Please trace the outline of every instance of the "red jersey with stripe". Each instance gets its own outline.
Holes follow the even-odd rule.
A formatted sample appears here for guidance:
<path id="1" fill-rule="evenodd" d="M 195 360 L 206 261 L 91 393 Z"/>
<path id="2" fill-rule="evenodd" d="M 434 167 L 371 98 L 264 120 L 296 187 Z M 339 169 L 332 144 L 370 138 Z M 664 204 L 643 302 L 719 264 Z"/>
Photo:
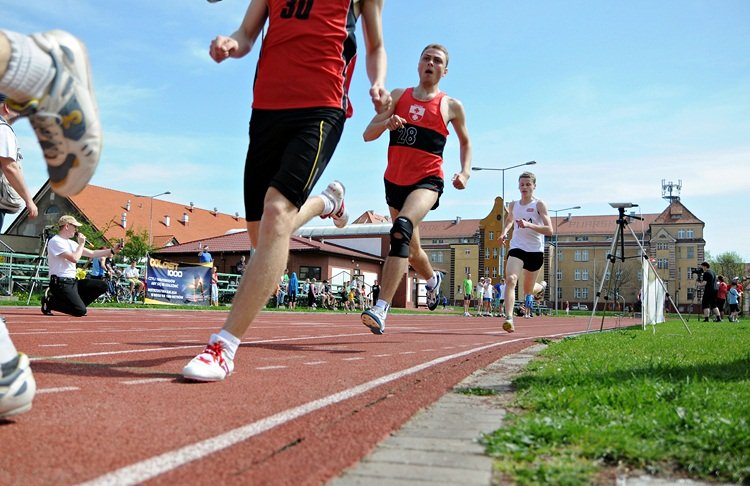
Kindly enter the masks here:
<path id="1" fill-rule="evenodd" d="M 347 90 L 356 52 L 356 41 L 354 33 L 356 24 L 352 0 L 267 0 L 269 22 L 267 32 L 263 40 L 255 76 L 253 108 L 270 110 L 323 107 L 344 109 L 350 114 Z"/>
<path id="2" fill-rule="evenodd" d="M 437 176 L 444 179 L 442 167 L 443 151 L 449 132 L 440 110 L 441 101 L 445 95 L 442 91 L 429 101 L 417 100 L 413 95 L 413 88 L 409 88 L 404 91 L 397 104 L 393 113 L 400 116 L 406 120 L 402 129 L 390 131 L 390 140 L 388 152 L 388 163 L 384 178 L 392 183 L 403 186 L 412 185 L 429 176 Z"/>

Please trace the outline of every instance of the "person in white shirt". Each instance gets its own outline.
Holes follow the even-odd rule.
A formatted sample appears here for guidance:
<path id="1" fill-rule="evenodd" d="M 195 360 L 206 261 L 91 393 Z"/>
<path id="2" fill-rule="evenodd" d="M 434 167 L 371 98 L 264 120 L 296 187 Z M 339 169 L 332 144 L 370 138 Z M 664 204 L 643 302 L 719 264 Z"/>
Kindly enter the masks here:
<path id="1" fill-rule="evenodd" d="M 129 267 L 125 268 L 124 275 L 125 277 L 130 283 L 131 300 L 136 300 L 136 296 L 141 294 L 144 284 L 140 279 L 140 274 L 135 261 L 132 261 Z"/>
<path id="2" fill-rule="evenodd" d="M 41 308 L 43 314 L 51 315 L 54 310 L 77 317 L 86 315 L 88 305 L 108 289 L 105 280 L 84 278 L 79 281 L 76 277 L 76 264 L 84 256 L 90 259 L 111 256 L 117 253 L 120 249 L 119 243 L 116 247 L 95 250 L 85 249 L 86 237 L 76 230 L 82 225 L 73 216 L 65 215 L 58 220 L 59 229 L 58 234 L 49 239 L 47 249 L 50 283 L 42 299 Z"/>

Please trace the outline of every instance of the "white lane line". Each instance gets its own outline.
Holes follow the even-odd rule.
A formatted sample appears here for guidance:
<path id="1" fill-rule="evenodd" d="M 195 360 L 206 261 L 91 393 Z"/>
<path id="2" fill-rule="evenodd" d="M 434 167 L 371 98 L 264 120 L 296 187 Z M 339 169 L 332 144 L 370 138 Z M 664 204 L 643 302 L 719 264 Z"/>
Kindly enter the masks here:
<path id="1" fill-rule="evenodd" d="M 390 354 L 376 354 L 378 355 L 374 355 L 374 357 L 389 357 L 393 355 Z"/>
<path id="2" fill-rule="evenodd" d="M 324 364 L 327 362 L 325 361 L 313 361 L 311 362 L 305 362 L 302 364 L 306 365 L 311 366 L 317 365 Z"/>
<path id="3" fill-rule="evenodd" d="M 403 351 L 405 352 L 401 352 L 398 354 L 403 355 L 416 354 L 416 352 L 414 351 Z"/>
<path id="4" fill-rule="evenodd" d="M 39 347 L 67 347 L 68 345 L 69 344 L 59 343 L 57 344 L 40 344 Z"/>
<path id="5" fill-rule="evenodd" d="M 354 387 L 307 403 L 231 430 L 211 438 L 167 452 L 157 456 L 121 468 L 82 484 L 82 486 L 121 485 L 136 485 L 227 448 L 281 425 L 313 412 L 363 394 L 377 387 L 424 370 L 442 363 L 488 349 L 507 345 L 516 342 L 529 340 L 525 337 L 489 344 L 438 358 L 370 381 Z M 581 334 L 581 331 L 551 335 L 546 333 L 544 337 L 552 337 Z"/>
<path id="6" fill-rule="evenodd" d="M 148 378 L 146 379 L 140 379 L 134 380 L 122 381 L 121 384 L 126 385 L 134 385 L 147 384 L 161 382 L 172 381 L 174 378 Z"/>
<path id="7" fill-rule="evenodd" d="M 286 369 L 287 367 L 288 366 L 278 365 L 274 365 L 276 366 L 271 366 L 257 367 L 254 369 L 262 371 L 269 370 L 282 369 Z"/>
<path id="8" fill-rule="evenodd" d="M 341 360 L 346 361 L 352 361 L 363 360 L 366 358 L 362 357 L 350 357 L 348 358 L 344 358 Z"/>
<path id="9" fill-rule="evenodd" d="M 146 348 L 129 350 L 111 351 L 62 355 L 43 357 L 32 357 L 29 361 L 41 361 L 56 360 L 102 356 L 140 353 L 157 352 L 204 347 L 205 343 L 193 345 L 176 346 L 153 348 Z M 293 337 L 281 339 L 272 339 L 252 341 L 244 341 L 240 344 L 246 345 L 259 344 L 286 341 L 298 341 L 335 338 L 344 337 L 360 336 L 364 333 L 353 333 L 326 335 Z"/>
<path id="10" fill-rule="evenodd" d="M 94 343 L 91 344 L 95 345 L 119 345 L 122 343 L 114 342 L 98 342 Z"/>
<path id="11" fill-rule="evenodd" d="M 72 391 L 76 391 L 81 389 L 79 387 L 71 386 L 66 387 L 41 388 L 36 390 L 36 394 L 53 393 L 65 392 Z"/>

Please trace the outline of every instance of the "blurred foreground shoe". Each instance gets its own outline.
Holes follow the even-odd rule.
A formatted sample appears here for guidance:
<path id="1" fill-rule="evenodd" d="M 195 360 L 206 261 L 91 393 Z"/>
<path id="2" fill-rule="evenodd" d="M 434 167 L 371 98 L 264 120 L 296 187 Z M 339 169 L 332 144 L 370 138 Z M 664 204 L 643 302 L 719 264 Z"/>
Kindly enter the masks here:
<path id="1" fill-rule="evenodd" d="M 338 181 L 332 181 L 320 195 L 333 203 L 333 210 L 329 213 L 319 216 L 323 219 L 329 218 L 333 219 L 334 225 L 339 228 L 345 227 L 348 222 L 349 217 L 345 207 L 344 200 L 345 190 L 343 185 Z"/>
<path id="2" fill-rule="evenodd" d="M 18 362 L 16 368 L 8 373 L 0 376 L 0 418 L 16 415 L 29 411 L 32 407 L 32 403 L 36 390 L 36 384 L 30 366 L 30 362 L 28 356 L 22 353 L 18 353 Z"/>

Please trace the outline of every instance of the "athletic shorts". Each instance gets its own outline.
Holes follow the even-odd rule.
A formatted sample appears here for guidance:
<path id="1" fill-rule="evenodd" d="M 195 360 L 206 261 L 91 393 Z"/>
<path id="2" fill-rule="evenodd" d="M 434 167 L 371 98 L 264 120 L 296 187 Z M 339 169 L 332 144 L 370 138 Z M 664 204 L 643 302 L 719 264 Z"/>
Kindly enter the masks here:
<path id="1" fill-rule="evenodd" d="M 269 110 L 253 109 L 249 127 L 249 145 L 246 158 L 244 177 L 244 200 L 247 221 L 258 221 L 262 218 L 265 196 L 269 187 L 274 187 L 298 208 L 302 206 L 330 160 L 342 134 L 345 118 L 345 111 L 332 108 L 307 108 L 305 109 Z"/>
<path id="2" fill-rule="evenodd" d="M 543 266 L 544 258 L 543 252 L 528 252 L 517 248 L 513 248 L 508 252 L 508 257 L 514 257 L 520 259 L 523 263 L 523 269 L 532 272 L 538 271 Z"/>
<path id="3" fill-rule="evenodd" d="M 444 188 L 444 182 L 442 178 L 435 176 L 430 176 L 412 185 L 406 186 L 397 185 L 384 179 L 386 199 L 388 206 L 400 211 L 409 195 L 416 189 L 427 189 L 438 193 L 438 197 L 431 210 L 436 209 L 439 205 L 439 200 Z"/>
<path id="4" fill-rule="evenodd" d="M 717 306 L 716 303 L 716 293 L 712 292 L 708 292 L 704 291 L 702 299 L 702 309 L 712 309 Z"/>
<path id="5" fill-rule="evenodd" d="M 467 294 L 464 294 L 464 301 L 470 301 L 472 299 L 471 295 Z"/>

